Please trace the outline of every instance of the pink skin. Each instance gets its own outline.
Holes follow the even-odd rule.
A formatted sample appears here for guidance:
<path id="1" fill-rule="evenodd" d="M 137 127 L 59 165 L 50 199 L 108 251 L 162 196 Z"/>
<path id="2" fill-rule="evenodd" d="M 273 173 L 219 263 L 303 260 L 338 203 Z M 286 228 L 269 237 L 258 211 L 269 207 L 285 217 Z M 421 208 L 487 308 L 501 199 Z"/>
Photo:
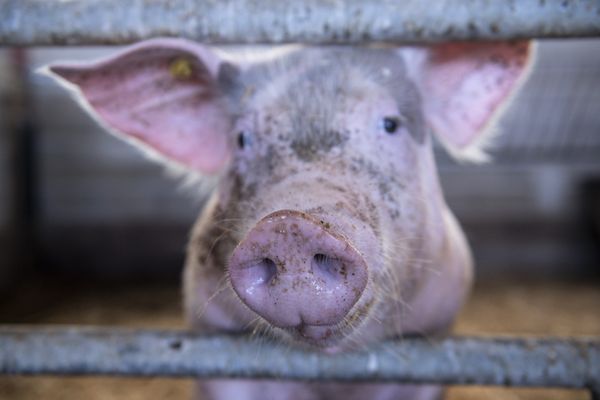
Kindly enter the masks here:
<path id="1" fill-rule="evenodd" d="M 350 60 L 345 66 L 335 62 L 307 78 L 294 81 L 295 76 L 327 61 L 328 50 L 304 50 L 303 56 L 267 80 L 267 89 L 249 84 L 225 98 L 222 72 L 225 61 L 206 47 L 182 40 L 158 39 L 135 45 L 107 60 L 89 64 L 52 66 L 50 71 L 76 87 L 85 105 L 112 131 L 151 152 L 194 173 L 223 174 L 223 179 L 192 231 L 184 278 L 185 306 L 189 324 L 199 332 L 238 332 L 267 327 L 282 342 L 330 352 L 350 350 L 388 337 L 409 334 L 436 334 L 446 332 L 467 296 L 472 278 L 472 262 L 465 237 L 444 201 L 437 175 L 430 136 L 423 128 L 426 123 L 452 152 L 480 157 L 487 128 L 526 73 L 530 45 L 526 42 L 487 44 L 451 44 L 399 50 L 394 58 L 347 49 L 337 54 Z M 440 395 L 439 387 L 380 384 L 309 384 L 292 382 L 207 380 L 200 384 L 201 398 L 228 399 L 284 398 L 289 399 L 433 399 Z M 321 94 L 337 77 L 322 75 L 336 68 L 344 80 L 328 97 Z M 401 127 L 392 135 L 380 123 L 387 116 L 398 116 Z M 302 134 L 314 129 L 326 134 L 314 148 Z M 363 71 L 355 66 L 372 58 L 384 61 Z M 249 132 L 247 149 L 237 146 L 239 132 Z M 318 129 L 305 121 L 319 120 L 322 109 L 327 118 Z M 399 79 L 383 85 L 377 75 Z M 251 66 L 240 63 L 239 71 L 249 71 Z M 291 97 L 309 101 L 285 101 Z"/>

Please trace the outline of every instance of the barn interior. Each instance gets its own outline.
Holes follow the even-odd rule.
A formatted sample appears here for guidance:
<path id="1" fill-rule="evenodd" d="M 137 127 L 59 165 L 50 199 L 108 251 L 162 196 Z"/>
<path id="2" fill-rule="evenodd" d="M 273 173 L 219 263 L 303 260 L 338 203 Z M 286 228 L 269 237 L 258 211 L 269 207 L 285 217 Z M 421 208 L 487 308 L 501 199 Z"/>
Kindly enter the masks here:
<path id="1" fill-rule="evenodd" d="M 0 48 L 0 260 L 0 323 L 117 326 L 141 328 L 183 328 L 180 282 L 188 232 L 207 197 L 187 190 L 162 167 L 104 131 L 53 81 L 35 71 L 52 61 L 97 58 L 115 50 L 109 47 L 47 47 L 26 49 Z M 483 164 L 460 163 L 450 158 L 440 147 L 436 149 L 440 175 L 447 201 L 466 231 L 476 262 L 476 283 L 471 297 L 456 322 L 456 334 L 487 336 L 508 335 L 541 336 L 600 336 L 600 39 L 544 40 L 538 43 L 537 60 L 529 79 L 499 124 L 499 134 L 492 151 L 493 161 Z M 194 381 L 187 379 L 94 377 L 40 377 L 0 376 L 0 399 L 108 399 L 189 398 Z M 458 386 L 449 388 L 449 399 L 589 399 L 586 390 L 532 389 Z"/>

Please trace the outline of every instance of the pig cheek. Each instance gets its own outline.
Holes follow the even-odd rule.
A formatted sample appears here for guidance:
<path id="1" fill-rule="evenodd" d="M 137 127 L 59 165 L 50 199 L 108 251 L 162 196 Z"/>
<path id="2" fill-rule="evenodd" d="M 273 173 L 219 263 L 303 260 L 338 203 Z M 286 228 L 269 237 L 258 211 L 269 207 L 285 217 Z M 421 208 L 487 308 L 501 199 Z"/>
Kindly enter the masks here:
<path id="1" fill-rule="evenodd" d="M 400 261 L 392 266 L 397 277 L 397 284 L 396 291 L 403 301 L 410 301 L 418 292 L 425 275 L 429 270 L 422 267 L 429 265 L 428 255 L 425 251 L 426 245 L 428 240 L 427 235 L 429 222 L 422 205 L 412 204 L 403 209 L 401 218 L 398 219 L 399 223 L 396 224 L 396 228 L 402 236 L 402 245 L 392 249 L 392 255 L 388 258 Z"/>

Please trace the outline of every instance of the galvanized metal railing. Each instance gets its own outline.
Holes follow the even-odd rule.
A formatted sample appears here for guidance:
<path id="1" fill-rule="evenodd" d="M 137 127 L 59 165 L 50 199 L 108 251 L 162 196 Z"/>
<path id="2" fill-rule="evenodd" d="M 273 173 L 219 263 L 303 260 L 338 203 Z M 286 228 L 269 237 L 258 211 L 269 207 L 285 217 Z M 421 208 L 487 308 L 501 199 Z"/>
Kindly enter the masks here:
<path id="1" fill-rule="evenodd" d="M 568 338 L 489 338 L 455 337 L 439 339 L 408 338 L 382 342 L 366 350 L 332 355 L 292 348 L 270 343 L 264 339 L 239 336 L 199 336 L 189 332 L 63 327 L 2 326 L 0 330 L 0 373 L 36 375 L 40 374 L 160 376 L 183 377 L 269 378 L 316 381 L 334 380 L 341 381 L 372 381 L 386 382 L 553 387 L 589 389 L 598 400 L 600 393 L 600 339 Z"/>
<path id="2" fill-rule="evenodd" d="M 433 1 L 411 0 L 382 0 L 378 1 L 346 0 L 323 1 L 319 0 L 288 1 L 272 0 L 128 0 L 45 1 L 33 0 L 3 0 L 0 4 L 0 45 L 61 45 L 122 44 L 157 36 L 172 36 L 185 37 L 207 43 L 277 43 L 292 42 L 315 43 L 358 43 L 367 41 L 386 42 L 419 42 L 449 40 L 536 38 L 561 37 L 587 37 L 600 35 L 600 2 L 593 0 L 566 1 L 562 0 L 529 0 L 507 1 L 471 0 L 439 0 Z"/>

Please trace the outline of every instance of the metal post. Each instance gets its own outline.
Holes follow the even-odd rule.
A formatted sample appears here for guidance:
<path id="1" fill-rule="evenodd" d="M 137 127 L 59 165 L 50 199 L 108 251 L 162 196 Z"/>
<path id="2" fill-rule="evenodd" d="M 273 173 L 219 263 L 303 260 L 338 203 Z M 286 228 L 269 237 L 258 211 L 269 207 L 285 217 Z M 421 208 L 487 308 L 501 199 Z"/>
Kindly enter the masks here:
<path id="1" fill-rule="evenodd" d="M 539 386 L 573 388 L 600 388 L 600 340 L 547 338 L 543 339 L 454 337 L 438 340 L 429 340 L 414 338 L 382 342 L 362 351 L 330 355 L 269 343 L 266 339 L 235 336 L 198 336 L 188 332 L 142 331 L 108 329 L 11 327 L 0 327 L 0 374 L 89 374 L 188 377 L 267 378 L 319 381 L 325 380 L 523 386 Z"/>
<path id="2" fill-rule="evenodd" d="M 261 0 L 88 0 L 84 1 L 36 0 L 3 0 L 0 4 L 0 45 L 63 45 L 122 44 L 157 36 L 171 36 L 184 37 L 207 43 L 278 43 L 293 42 L 316 43 L 407 42 L 426 42 L 446 40 L 492 40 L 521 38 L 586 37 L 600 35 L 600 2 L 593 0 L 568 1 L 560 0 L 529 0 L 507 1 L 471 0 L 438 0 L 434 1 L 406 0 L 400 2 L 393 0 L 366 1 L 362 0 L 307 0 L 301 1 Z"/>

